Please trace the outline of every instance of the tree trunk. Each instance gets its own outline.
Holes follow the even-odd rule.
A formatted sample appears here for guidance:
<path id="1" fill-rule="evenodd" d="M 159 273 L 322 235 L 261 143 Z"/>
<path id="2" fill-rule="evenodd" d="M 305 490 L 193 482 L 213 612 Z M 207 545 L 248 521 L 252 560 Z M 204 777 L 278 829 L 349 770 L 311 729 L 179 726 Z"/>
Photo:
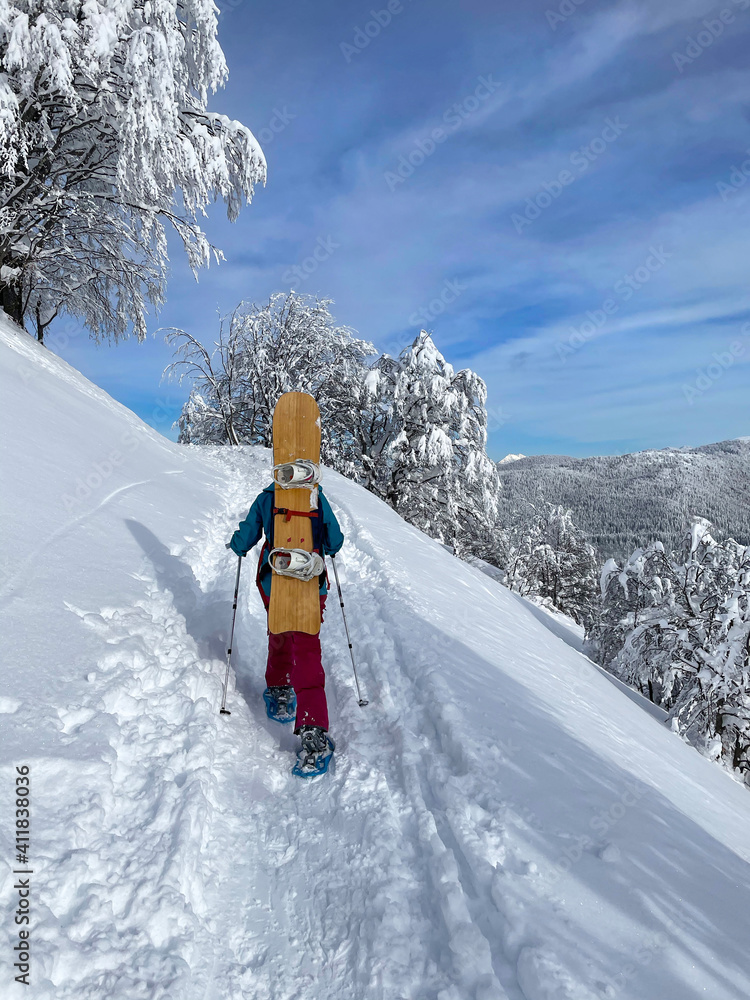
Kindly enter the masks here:
<path id="1" fill-rule="evenodd" d="M 238 437 L 234 428 L 232 415 L 231 414 L 225 418 L 224 422 L 229 444 L 233 446 L 238 446 L 240 442 Z"/>
<path id="2" fill-rule="evenodd" d="M 39 303 L 37 301 L 36 312 L 37 339 L 40 344 L 43 344 L 44 335 L 45 327 L 41 320 L 41 312 Z"/>
<path id="3" fill-rule="evenodd" d="M 7 283 L 0 284 L 0 304 L 7 315 L 19 326 L 23 327 L 23 309 L 22 296 L 20 291 L 15 285 Z"/>
<path id="4" fill-rule="evenodd" d="M 747 770 L 747 761 L 743 759 L 743 755 L 739 729 L 736 733 L 735 741 L 733 751 L 733 767 L 737 769 Z"/>

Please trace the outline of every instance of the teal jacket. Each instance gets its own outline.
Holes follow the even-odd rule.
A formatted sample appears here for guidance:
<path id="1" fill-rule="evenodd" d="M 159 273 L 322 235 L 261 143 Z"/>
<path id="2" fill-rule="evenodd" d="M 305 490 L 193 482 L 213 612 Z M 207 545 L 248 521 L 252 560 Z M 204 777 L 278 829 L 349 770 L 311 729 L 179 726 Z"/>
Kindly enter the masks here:
<path id="1" fill-rule="evenodd" d="M 253 503 L 245 519 L 241 522 L 231 538 L 229 546 L 239 556 L 245 556 L 249 550 L 255 546 L 264 533 L 266 540 L 273 538 L 273 509 L 275 501 L 275 488 L 272 483 L 262 491 Z M 321 487 L 318 487 L 320 504 L 322 508 L 323 516 L 322 555 L 332 555 L 338 552 L 343 544 L 344 538 L 337 520 Z M 270 595 L 272 571 L 268 562 L 269 545 L 264 545 L 258 572 L 258 584 L 266 595 Z M 323 573 L 320 584 L 320 594 L 327 594 L 327 580 Z"/>

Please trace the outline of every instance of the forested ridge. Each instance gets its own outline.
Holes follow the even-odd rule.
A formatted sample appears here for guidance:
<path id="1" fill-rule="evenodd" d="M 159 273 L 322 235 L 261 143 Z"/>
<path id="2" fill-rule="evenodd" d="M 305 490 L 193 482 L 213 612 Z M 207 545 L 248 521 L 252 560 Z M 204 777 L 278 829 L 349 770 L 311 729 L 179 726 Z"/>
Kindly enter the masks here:
<path id="1" fill-rule="evenodd" d="M 522 500 L 543 500 L 572 509 L 574 518 L 604 558 L 627 558 L 634 549 L 659 539 L 667 549 L 679 548 L 692 514 L 699 513 L 710 520 L 719 534 L 745 544 L 750 543 L 750 437 L 689 448 L 669 448 L 622 455 L 581 458 L 551 455 L 533 456 L 498 465 L 501 486 L 500 513 L 513 511 Z"/>

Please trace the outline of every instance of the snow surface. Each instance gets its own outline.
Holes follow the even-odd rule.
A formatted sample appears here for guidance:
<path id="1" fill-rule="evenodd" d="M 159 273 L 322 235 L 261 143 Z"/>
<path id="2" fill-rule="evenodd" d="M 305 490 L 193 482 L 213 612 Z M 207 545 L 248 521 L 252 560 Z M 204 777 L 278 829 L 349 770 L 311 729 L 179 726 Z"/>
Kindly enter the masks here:
<path id="1" fill-rule="evenodd" d="M 750 797 L 747 790 L 675 737 L 503 587 L 403 522 L 374 496 L 326 469 L 325 489 L 348 537 L 339 560 L 353 640 L 370 706 L 358 708 L 339 608 L 333 600 L 322 633 L 336 755 L 335 773 L 307 784 L 290 775 L 294 737 L 265 718 L 262 701 L 265 621 L 252 581 L 255 553 L 244 562 L 228 717 L 218 715 L 236 561 L 223 544 L 271 473 L 271 454 L 263 449 L 188 449 L 167 441 L 30 338 L 3 325 L 0 331 L 4 413 L 1 729 L 0 891 L 7 911 L 0 924 L 3 997 L 42 1000 L 502 1000 L 738 1000 L 749 997 L 748 914 L 750 907 Z M 32 987 L 9 982 L 15 937 L 11 794 L 17 764 L 30 765 L 32 794 Z"/>
<path id="2" fill-rule="evenodd" d="M 522 454 L 511 454 L 513 453 L 507 455 L 498 462 L 499 465 L 505 464 L 519 460 L 528 457 Z"/>
<path id="3" fill-rule="evenodd" d="M 547 606 L 543 599 L 524 596 L 514 592 L 513 596 L 520 603 L 547 629 L 578 652 L 583 652 L 585 631 L 583 627 L 568 616 L 558 610 Z M 667 722 L 668 714 L 664 709 L 651 702 L 636 690 L 630 687 L 614 675 L 606 671 L 593 661 L 588 660 L 592 667 L 644 710 L 663 723 Z M 498 568 L 475 556 L 469 556 L 467 561 L 493 580 L 504 582 L 506 573 Z M 609 564 L 616 565 L 613 560 L 609 560 L 602 572 L 602 579 Z"/>

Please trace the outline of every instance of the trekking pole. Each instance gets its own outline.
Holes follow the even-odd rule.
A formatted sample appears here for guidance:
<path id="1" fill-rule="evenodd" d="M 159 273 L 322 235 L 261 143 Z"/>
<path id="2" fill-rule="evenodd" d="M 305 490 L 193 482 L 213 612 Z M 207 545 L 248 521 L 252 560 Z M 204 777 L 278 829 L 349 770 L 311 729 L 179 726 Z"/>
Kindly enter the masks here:
<path id="1" fill-rule="evenodd" d="M 361 708 L 369 704 L 368 700 L 362 698 L 353 651 L 353 649 L 344 608 L 344 604 L 338 572 L 334 555 L 331 555 L 339 598 L 352 663 L 358 698 L 358 703 Z"/>
<path id="2" fill-rule="evenodd" d="M 238 599 L 238 594 L 242 561 L 242 557 L 239 556 L 233 602 L 233 611 L 229 645 L 227 652 L 227 660 L 226 671 L 223 688 L 222 705 L 221 703 L 220 714 L 230 715 L 232 713 L 226 707 L 227 691 L 234 633 L 236 615 Z"/>

